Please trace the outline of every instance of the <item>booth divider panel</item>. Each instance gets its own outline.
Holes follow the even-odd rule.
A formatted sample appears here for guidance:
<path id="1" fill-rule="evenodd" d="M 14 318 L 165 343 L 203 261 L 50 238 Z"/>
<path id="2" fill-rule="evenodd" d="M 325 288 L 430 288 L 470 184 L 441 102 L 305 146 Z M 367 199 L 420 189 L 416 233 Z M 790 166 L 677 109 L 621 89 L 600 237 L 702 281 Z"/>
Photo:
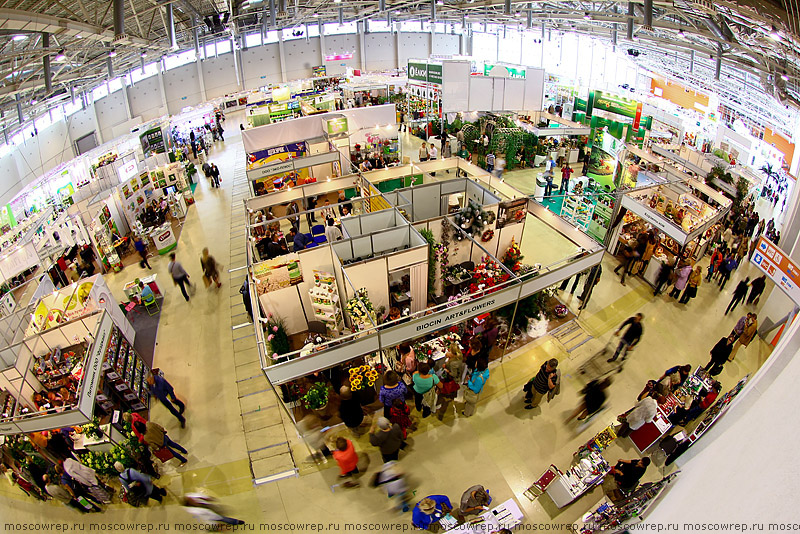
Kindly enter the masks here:
<path id="1" fill-rule="evenodd" d="M 373 253 L 371 240 L 369 236 L 354 237 L 350 242 L 352 249 L 354 258 L 360 258 L 364 260 L 370 257 Z"/>
<path id="2" fill-rule="evenodd" d="M 374 260 L 344 267 L 344 269 L 355 290 L 362 288 L 367 289 L 370 301 L 371 301 L 376 312 L 381 306 L 389 307 L 388 274 L 387 264 L 385 256 Z M 348 296 L 352 297 L 353 291 L 348 291 Z"/>
<path id="3" fill-rule="evenodd" d="M 295 334 L 307 330 L 307 323 L 306 318 L 303 312 L 303 306 L 287 305 L 287 303 L 298 303 L 298 291 L 295 286 L 291 286 L 267 293 L 260 296 L 260 300 L 265 311 L 270 312 L 283 319 L 288 334 Z"/>
<path id="4" fill-rule="evenodd" d="M 264 369 L 264 373 L 273 385 L 279 385 L 308 375 L 319 370 L 329 368 L 341 363 L 349 361 L 361 356 L 373 353 L 379 350 L 379 340 L 377 335 L 373 332 L 323 352 L 313 354 L 309 356 L 270 366 Z"/>
<path id="5" fill-rule="evenodd" d="M 352 237 L 360 236 L 364 233 L 363 229 L 362 220 L 362 215 L 357 217 L 351 217 L 345 218 L 341 220 L 342 226 L 343 226 L 347 236 Z M 325 222 L 320 220 L 320 221 L 327 225 Z"/>
<path id="6" fill-rule="evenodd" d="M 379 254 L 389 252 L 395 249 L 402 249 L 410 244 L 409 237 L 409 226 L 402 226 L 385 230 L 371 235 L 373 249 L 375 254 Z"/>
<path id="7" fill-rule="evenodd" d="M 433 218 L 441 215 L 440 210 L 441 184 L 427 184 L 422 186 L 417 186 L 410 190 L 412 199 L 411 207 L 413 212 L 412 216 L 415 221 L 423 220 Z"/>
<path id="8" fill-rule="evenodd" d="M 337 242 L 332 244 L 331 247 L 335 255 L 343 261 L 347 261 L 354 258 L 351 247 L 351 240 Z"/>
<path id="9" fill-rule="evenodd" d="M 418 263 L 425 263 L 427 266 L 428 256 L 427 244 L 426 245 L 413 248 L 387 256 L 388 271 L 393 271 Z"/>

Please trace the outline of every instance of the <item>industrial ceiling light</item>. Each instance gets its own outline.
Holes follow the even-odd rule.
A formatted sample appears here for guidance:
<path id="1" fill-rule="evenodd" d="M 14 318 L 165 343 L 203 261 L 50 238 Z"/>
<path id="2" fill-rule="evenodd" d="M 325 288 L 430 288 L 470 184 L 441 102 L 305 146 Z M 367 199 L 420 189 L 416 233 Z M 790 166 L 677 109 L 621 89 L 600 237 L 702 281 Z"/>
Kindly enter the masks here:
<path id="1" fill-rule="evenodd" d="M 12 40 L 18 42 L 27 39 L 27 35 L 21 34 L 20 35 L 16 35 L 12 37 Z"/>
<path id="2" fill-rule="evenodd" d="M 678 35 L 682 37 L 685 35 L 683 28 L 680 28 L 678 31 Z"/>
<path id="3" fill-rule="evenodd" d="M 590 20 L 591 18 L 590 14 L 588 13 L 590 12 L 585 12 L 584 17 L 585 20 Z"/>
<path id="4" fill-rule="evenodd" d="M 781 76 L 781 79 L 784 81 L 788 81 L 789 79 L 789 78 L 786 71 L 784 70 Z"/>
<path id="5" fill-rule="evenodd" d="M 769 35 L 770 38 L 776 41 L 780 41 L 782 37 L 780 32 L 779 32 L 775 26 L 773 26 L 772 29 L 771 33 Z"/>
<path id="6" fill-rule="evenodd" d="M 146 51 L 142 51 L 141 53 L 141 57 L 144 58 L 148 57 L 147 56 L 147 52 Z"/>
<path id="7" fill-rule="evenodd" d="M 343 1 L 341 0 L 334 0 L 335 5 L 336 4 L 339 4 Z"/>
<path id="8" fill-rule="evenodd" d="M 64 61 L 66 58 L 65 54 L 63 49 L 58 52 L 60 53 L 55 56 L 54 60 L 60 62 L 60 61 Z"/>
<path id="9" fill-rule="evenodd" d="M 112 58 L 116 56 L 116 52 L 115 50 L 111 50 L 108 55 Z"/>
<path id="10" fill-rule="evenodd" d="M 75 36 L 77 39 L 81 39 L 82 37 L 82 36 L 80 33 Z"/>

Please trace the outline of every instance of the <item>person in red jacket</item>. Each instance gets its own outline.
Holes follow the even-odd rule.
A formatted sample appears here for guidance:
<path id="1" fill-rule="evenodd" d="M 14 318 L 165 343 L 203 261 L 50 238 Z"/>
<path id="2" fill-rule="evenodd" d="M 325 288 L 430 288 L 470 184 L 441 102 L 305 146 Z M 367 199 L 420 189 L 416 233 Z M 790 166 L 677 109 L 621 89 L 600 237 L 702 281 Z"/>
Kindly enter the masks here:
<path id="1" fill-rule="evenodd" d="M 336 441 L 336 449 L 332 453 L 340 468 L 340 478 L 351 477 L 359 472 L 357 465 L 358 463 L 358 456 L 351 441 L 339 436 Z M 352 481 L 348 481 L 343 484 L 346 487 L 356 487 L 359 483 Z"/>
<path id="2" fill-rule="evenodd" d="M 137 431 L 136 427 L 134 423 L 139 422 L 146 426 L 147 420 L 137 413 L 133 412 L 127 412 L 123 414 L 123 420 L 131 425 L 132 430 L 140 442 L 144 444 L 144 439 L 143 434 Z"/>

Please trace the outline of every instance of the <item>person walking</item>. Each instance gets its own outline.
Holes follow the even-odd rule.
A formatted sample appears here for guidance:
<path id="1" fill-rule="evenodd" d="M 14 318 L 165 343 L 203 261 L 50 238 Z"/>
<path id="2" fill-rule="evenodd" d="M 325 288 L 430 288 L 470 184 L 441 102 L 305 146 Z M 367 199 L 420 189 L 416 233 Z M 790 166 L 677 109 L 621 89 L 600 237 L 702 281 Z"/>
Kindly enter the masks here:
<path id="1" fill-rule="evenodd" d="M 678 260 L 673 260 L 672 264 L 668 261 L 662 264 L 660 269 L 655 288 L 654 289 L 653 296 L 657 296 L 660 295 L 663 287 L 668 284 L 673 274 L 675 262 Z"/>
<path id="2" fill-rule="evenodd" d="M 422 143 L 419 150 L 419 160 L 420 162 L 424 162 L 428 160 L 429 158 L 429 152 L 427 148 L 426 142 L 422 142 Z"/>
<path id="3" fill-rule="evenodd" d="M 642 324 L 643 314 L 639 313 L 629 318 L 615 331 L 614 336 L 619 336 L 623 328 L 628 327 L 621 339 L 612 357 L 608 361 L 609 363 L 615 361 L 622 352 L 622 360 L 624 361 L 629 351 L 638 344 L 643 333 L 643 326 Z"/>
<path id="4" fill-rule="evenodd" d="M 187 303 L 190 299 L 186 289 L 186 286 L 192 287 L 188 274 L 182 266 L 176 259 L 176 254 L 173 252 L 169 254 L 170 260 L 168 266 L 168 270 L 172 277 L 174 284 L 180 286 L 181 292 Z"/>
<path id="5" fill-rule="evenodd" d="M 139 264 L 141 268 L 147 267 L 148 269 L 152 270 L 152 268 L 147 260 L 148 256 L 147 250 L 147 246 L 144 242 L 139 236 L 134 236 L 134 247 L 137 252 L 140 256 L 141 260 Z"/>
<path id="6" fill-rule="evenodd" d="M 436 404 L 436 392 L 437 388 L 441 387 L 439 378 L 435 374 L 431 373 L 430 365 L 426 362 L 421 362 L 418 366 L 416 371 L 412 376 L 412 387 L 414 392 L 415 404 L 416 409 L 421 412 L 423 418 L 428 417 Z"/>
<path id="7" fill-rule="evenodd" d="M 493 152 L 491 152 L 486 155 L 485 161 L 486 163 L 486 171 L 490 173 L 493 171 L 495 162 L 495 156 Z"/>
<path id="8" fill-rule="evenodd" d="M 525 409 L 530 410 L 538 406 L 544 396 L 558 387 L 558 375 L 557 371 L 558 363 L 558 359 L 552 358 L 541 365 L 540 369 L 534 377 L 526 383 L 523 389 L 525 392 Z"/>
<path id="9" fill-rule="evenodd" d="M 203 280 L 207 289 L 213 281 L 219 289 L 222 285 L 219 279 L 218 265 L 214 257 L 209 254 L 208 248 L 203 248 L 202 255 L 200 261 L 203 274 Z"/>
<path id="10" fill-rule="evenodd" d="M 702 268 L 698 264 L 690 274 L 687 281 L 687 285 L 685 290 L 679 301 L 680 304 L 687 304 L 689 300 L 696 297 L 698 288 L 702 280 Z"/>
<path id="11" fill-rule="evenodd" d="M 733 361 L 740 347 L 748 347 L 756 335 L 758 322 L 756 313 L 748 313 L 744 318 L 744 323 L 740 326 L 738 322 L 736 326 L 741 328 L 741 332 L 738 336 L 738 338 L 733 347 L 730 355 L 727 361 Z M 737 331 L 735 327 L 734 332 Z"/>
<path id="12" fill-rule="evenodd" d="M 244 525 L 245 521 L 222 515 L 216 499 L 202 493 L 189 493 L 184 496 L 182 503 L 184 509 L 199 521 L 208 525 L 208 530 L 219 530 L 222 525 Z"/>
<path id="13" fill-rule="evenodd" d="M 736 261 L 732 253 L 728 253 L 727 257 L 722 263 L 720 267 L 720 277 L 718 283 L 721 292 L 723 290 L 727 282 L 730 278 L 731 274 L 736 267 Z"/>
<path id="14" fill-rule="evenodd" d="M 587 271 L 582 271 L 574 275 L 573 283 L 571 288 L 569 292 L 572 296 L 574 293 L 581 278 Z M 566 278 L 562 283 L 558 289 L 562 291 L 566 291 L 569 284 L 570 278 Z"/>
<path id="15" fill-rule="evenodd" d="M 734 290 L 732 298 L 726 309 L 724 315 L 726 315 L 737 307 L 739 303 L 744 301 L 747 295 L 750 279 L 748 277 L 743 280 L 739 282 Z"/>
<path id="16" fill-rule="evenodd" d="M 706 280 L 710 282 L 714 275 L 718 273 L 722 262 L 724 258 L 721 252 L 720 247 L 717 247 L 712 254 L 709 265 Z"/>
<path id="17" fill-rule="evenodd" d="M 451 373 L 446 363 L 441 372 L 441 382 L 442 386 L 438 393 L 439 401 L 439 406 L 437 412 L 437 417 L 441 422 L 454 401 L 460 388 L 458 381 L 454 377 L 455 375 Z M 452 363 L 455 361 L 447 362 Z M 460 374 L 457 376 L 460 378 Z"/>
<path id="18" fill-rule="evenodd" d="M 342 437 L 338 437 L 335 444 L 335 448 L 332 452 L 332 456 L 336 461 L 340 469 L 339 478 L 349 478 L 359 473 L 358 464 L 358 455 L 356 452 L 352 441 Z M 349 488 L 359 486 L 358 482 L 351 480 L 344 482 L 343 486 Z"/>
<path id="19" fill-rule="evenodd" d="M 386 492 L 388 497 L 395 502 L 394 508 L 407 513 L 410 509 L 409 495 L 410 493 L 408 484 L 403 473 L 395 461 L 391 461 L 383 464 L 380 470 L 375 476 L 373 485 L 377 487 L 382 487 Z"/>
<path id="20" fill-rule="evenodd" d="M 722 337 L 711 350 L 710 353 L 711 358 L 704 368 L 712 376 L 717 376 L 722 370 L 730 355 L 737 336 L 732 333 L 726 337 Z"/>
<path id="21" fill-rule="evenodd" d="M 686 288 L 690 274 L 693 272 L 691 264 L 687 264 L 682 266 L 677 269 L 677 278 L 673 288 L 669 295 L 672 299 L 673 298 L 677 299 Z"/>
<path id="22" fill-rule="evenodd" d="M 465 389 L 464 396 L 465 405 L 462 413 L 465 417 L 469 417 L 474 414 L 476 405 L 480 397 L 480 395 L 490 375 L 488 368 L 488 360 L 484 358 L 479 358 L 476 364 L 476 368 L 472 372 Z"/>
<path id="23" fill-rule="evenodd" d="M 747 304 L 749 305 L 753 304 L 757 305 L 759 301 L 760 297 L 763 292 L 765 288 L 766 282 L 766 275 L 762 275 L 752 281 L 750 294 L 747 300 Z"/>
<path id="24" fill-rule="evenodd" d="M 251 298 L 249 288 L 249 275 L 246 275 L 244 279 L 243 283 L 239 291 L 242 296 L 242 301 L 247 313 L 251 323 L 255 320 L 253 318 L 252 305 Z"/>
<path id="25" fill-rule="evenodd" d="M 185 428 L 185 418 L 183 414 L 185 411 L 185 404 L 176 397 L 173 386 L 164 378 L 157 373 L 150 373 L 147 377 L 146 381 L 150 394 L 161 402 L 180 422 L 181 428 Z M 173 404 L 178 406 L 177 410 Z"/>
<path id="26" fill-rule="evenodd" d="M 576 418 L 581 421 L 593 415 L 601 410 L 607 398 L 605 391 L 611 384 L 611 377 L 603 379 L 593 380 L 586 385 L 581 391 L 583 398 L 580 405 L 566 420 L 567 423 Z"/>
<path id="27" fill-rule="evenodd" d="M 602 274 L 602 267 L 600 263 L 598 263 L 590 269 L 589 274 L 583 288 L 582 293 L 578 298 L 581 302 L 579 310 L 585 309 L 586 306 L 591 296 L 593 290 L 599 281 Z"/>
<path id="28" fill-rule="evenodd" d="M 373 419 L 372 427 L 369 432 L 369 440 L 372 445 L 379 448 L 384 463 L 391 461 L 397 461 L 399 457 L 399 452 L 405 445 L 402 436 L 402 430 L 398 424 L 392 424 L 386 417 L 378 417 Z"/>
<path id="29" fill-rule="evenodd" d="M 379 392 L 379 399 L 384 406 L 384 417 L 389 418 L 391 409 L 395 399 L 400 399 L 404 401 L 407 393 L 406 385 L 400 379 L 398 373 L 393 370 L 389 370 L 384 375 L 384 380 Z"/>
<path id="30" fill-rule="evenodd" d="M 128 494 L 128 503 L 137 506 L 132 500 L 132 496 L 137 503 L 146 505 L 150 497 L 160 503 L 167 493 L 165 489 L 159 487 L 154 484 L 151 477 L 133 468 L 125 468 L 121 462 L 118 461 L 114 463 L 114 467 L 119 473 L 119 480 L 121 485 Z"/>
<path id="31" fill-rule="evenodd" d="M 152 421 L 144 423 L 140 421 L 134 421 L 132 427 L 143 436 L 144 443 L 155 453 L 165 447 L 173 456 L 179 460 L 181 467 L 187 463 L 187 459 L 178 452 L 187 453 L 189 452 L 179 444 L 175 442 L 168 437 L 167 432 L 162 426 Z"/>
<path id="32" fill-rule="evenodd" d="M 212 183 L 212 187 L 220 188 L 220 172 L 217 166 L 213 162 L 210 166 L 210 175 Z"/>
<path id="33" fill-rule="evenodd" d="M 630 268 L 632 264 L 636 257 L 636 252 L 631 246 L 626 244 L 623 248 L 622 253 L 623 259 L 619 265 L 614 269 L 614 273 L 617 274 L 619 273 L 620 269 L 622 269 L 622 273 L 620 281 L 623 286 L 625 285 L 625 276 L 630 273 Z"/>

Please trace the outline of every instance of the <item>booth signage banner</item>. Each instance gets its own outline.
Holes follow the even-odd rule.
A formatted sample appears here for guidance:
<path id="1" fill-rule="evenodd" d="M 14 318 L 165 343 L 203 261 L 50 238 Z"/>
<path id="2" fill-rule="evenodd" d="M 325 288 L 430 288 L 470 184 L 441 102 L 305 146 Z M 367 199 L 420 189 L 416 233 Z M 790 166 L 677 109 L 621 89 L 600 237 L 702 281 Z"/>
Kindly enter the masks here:
<path id="1" fill-rule="evenodd" d="M 94 411 L 95 397 L 99 383 L 102 370 L 102 364 L 105 353 L 113 327 L 113 322 L 109 314 L 103 313 L 89 354 L 84 369 L 84 384 L 79 401 L 79 410 L 83 413 L 91 417 Z"/>
<path id="2" fill-rule="evenodd" d="M 330 119 L 327 122 L 327 132 L 329 136 L 335 136 L 346 135 L 348 131 L 348 122 L 347 117 L 342 117 L 338 118 Z"/>
<path id="3" fill-rule="evenodd" d="M 420 319 L 392 328 L 391 327 L 380 333 L 381 346 L 393 346 L 410 339 L 416 338 L 431 332 L 442 329 L 475 316 L 495 309 L 515 301 L 519 296 L 520 287 L 516 285 L 509 288 L 495 292 L 478 299 L 469 301 L 461 305 L 446 309 L 434 315 L 425 316 Z"/>
<path id="4" fill-rule="evenodd" d="M 611 94 L 604 93 L 600 91 L 590 91 L 586 112 L 587 116 L 591 116 L 594 109 L 599 109 L 634 119 L 634 129 L 638 129 L 643 107 L 642 103 L 626 98 Z"/>
<path id="5" fill-rule="evenodd" d="M 488 77 L 524 79 L 526 78 L 526 70 L 522 67 L 518 68 L 500 65 L 488 64 L 484 64 L 484 76 Z"/>
<path id="6" fill-rule="evenodd" d="M 800 307 L 800 267 L 792 261 L 784 251 L 761 235 L 751 261 L 763 271 L 796 305 Z"/>
<path id="7" fill-rule="evenodd" d="M 622 201 L 622 206 L 628 209 L 658 229 L 662 231 L 670 237 L 676 240 L 682 246 L 686 244 L 688 240 L 687 234 L 678 229 L 675 225 L 670 222 L 664 217 L 626 195 L 624 195 Z"/>
<path id="8" fill-rule="evenodd" d="M 9 422 L 0 424 L 0 435 L 12 435 L 21 433 L 21 430 L 17 426 Z"/>
<path id="9" fill-rule="evenodd" d="M 295 158 L 305 156 L 307 152 L 307 144 L 304 142 L 292 143 L 288 144 L 255 151 L 249 154 L 247 166 L 248 170 L 254 169 L 265 165 Z"/>
<path id="10" fill-rule="evenodd" d="M 442 85 L 442 65 L 438 64 L 428 64 L 427 73 L 427 81 L 430 83 Z"/>
<path id="11" fill-rule="evenodd" d="M 311 70 L 312 70 L 312 76 L 315 77 L 325 77 L 326 75 L 326 66 L 324 65 L 321 65 L 317 66 L 313 66 Z"/>
<path id="12" fill-rule="evenodd" d="M 408 80 L 416 80 L 426 82 L 428 81 L 427 64 L 423 63 L 415 63 L 409 62 L 407 68 Z"/>
<path id="13" fill-rule="evenodd" d="M 148 155 L 152 153 L 165 153 L 166 149 L 163 136 L 163 133 L 160 127 L 157 127 L 147 131 L 140 135 L 140 141 L 145 155 Z"/>

